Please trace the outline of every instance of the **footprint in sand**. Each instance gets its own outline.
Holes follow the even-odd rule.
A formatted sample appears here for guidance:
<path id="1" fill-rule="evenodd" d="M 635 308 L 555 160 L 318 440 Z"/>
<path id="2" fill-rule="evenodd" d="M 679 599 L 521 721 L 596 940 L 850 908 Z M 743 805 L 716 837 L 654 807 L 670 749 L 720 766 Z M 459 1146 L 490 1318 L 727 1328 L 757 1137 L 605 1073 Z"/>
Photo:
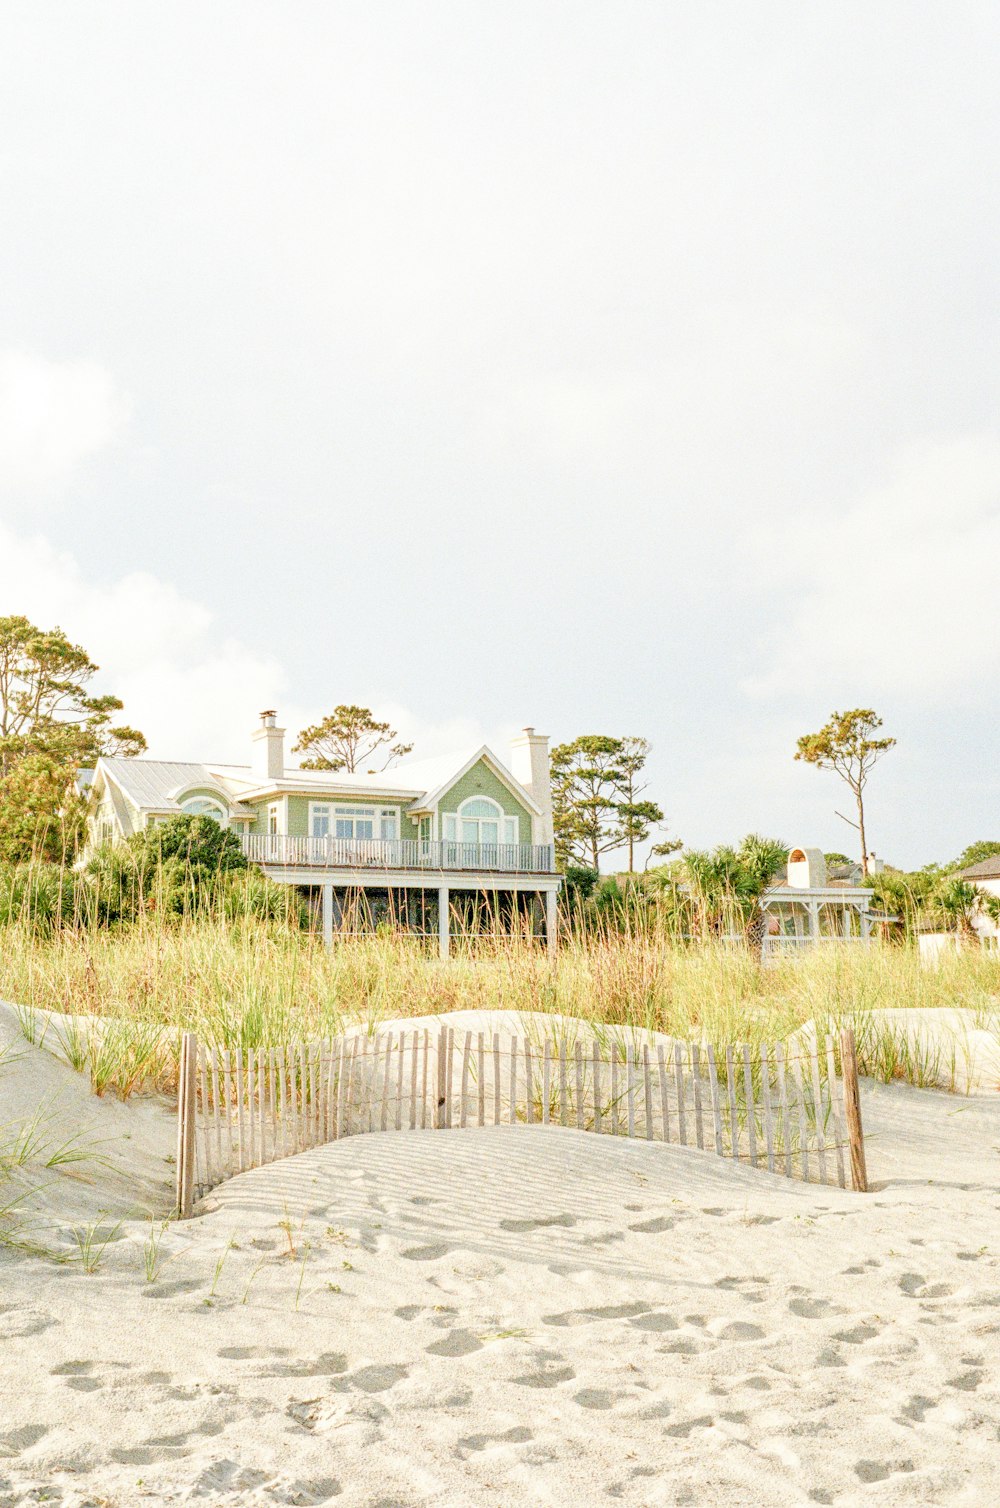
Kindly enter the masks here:
<path id="1" fill-rule="evenodd" d="M 459 1358 L 470 1354 L 482 1349 L 482 1342 L 468 1330 L 454 1330 L 440 1340 L 433 1343 L 425 1348 L 425 1354 L 438 1356 Z"/>
<path id="2" fill-rule="evenodd" d="M 532 1431 L 525 1426 L 515 1426 L 505 1432 L 491 1435 L 485 1434 L 461 1438 L 456 1441 L 456 1451 L 464 1460 L 468 1455 L 482 1451 L 496 1444 L 525 1444 L 531 1442 L 534 1438 Z"/>
<path id="3" fill-rule="evenodd" d="M 543 1323 L 551 1326 L 564 1327 L 572 1327 L 607 1319 L 632 1319 L 649 1311 L 651 1306 L 640 1301 L 618 1305 L 599 1307 L 569 1311 L 543 1316 Z"/>
<path id="4" fill-rule="evenodd" d="M 402 1258 L 414 1261 L 428 1261 L 437 1260 L 446 1256 L 454 1249 L 446 1243 L 435 1243 L 422 1246 L 405 1249 L 400 1254 Z"/>
<path id="5" fill-rule="evenodd" d="M 912 1461 L 905 1461 L 892 1464 L 883 1460 L 872 1460 L 864 1459 L 857 1462 L 854 1469 L 859 1479 L 865 1483 L 874 1483 L 883 1481 L 896 1472 L 906 1473 L 915 1470 Z"/>
<path id="6" fill-rule="evenodd" d="M 832 1340 L 858 1346 L 876 1337 L 879 1333 L 876 1327 L 863 1322 L 850 1329 L 834 1333 Z"/>
<path id="7" fill-rule="evenodd" d="M 642 1314 L 628 1321 L 632 1327 L 639 1330 L 655 1333 L 679 1330 L 679 1322 L 670 1314 L 663 1312 L 651 1312 L 653 1313 Z"/>
<path id="8" fill-rule="evenodd" d="M 362 1368 L 344 1379 L 354 1388 L 368 1394 L 373 1394 L 389 1390 L 408 1376 L 409 1369 L 406 1365 L 392 1364 L 380 1364 Z"/>
<path id="9" fill-rule="evenodd" d="M 787 1307 L 790 1313 L 798 1317 L 810 1319 L 823 1319 L 835 1314 L 842 1314 L 846 1312 L 842 1307 L 833 1305 L 824 1299 L 797 1298 L 790 1301 Z"/>
<path id="10" fill-rule="evenodd" d="M 554 1227 L 571 1228 L 577 1225 L 578 1221 L 576 1217 L 568 1214 L 558 1214 L 552 1216 L 520 1220 L 506 1219 L 499 1221 L 499 1228 L 506 1232 L 520 1234 L 524 1234 L 543 1229 Z"/>
<path id="11" fill-rule="evenodd" d="M 25 1450 L 29 1449 L 45 1436 L 48 1432 L 48 1426 L 33 1424 L 27 1424 L 6 1433 L 0 1436 L 0 1457 L 16 1455 Z"/>
<path id="12" fill-rule="evenodd" d="M 601 1411 L 613 1408 L 615 1401 L 615 1395 L 600 1389 L 585 1389 L 574 1395 L 574 1401 L 582 1408 Z"/>

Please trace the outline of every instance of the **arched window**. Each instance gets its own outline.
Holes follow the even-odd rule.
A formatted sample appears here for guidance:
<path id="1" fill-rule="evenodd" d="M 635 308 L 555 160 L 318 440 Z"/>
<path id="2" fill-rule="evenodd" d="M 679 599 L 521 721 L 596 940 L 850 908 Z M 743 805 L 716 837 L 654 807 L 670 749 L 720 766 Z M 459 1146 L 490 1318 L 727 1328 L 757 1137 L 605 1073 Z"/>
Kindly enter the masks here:
<path id="1" fill-rule="evenodd" d="M 212 818 L 221 825 L 225 825 L 228 820 L 228 814 L 219 802 L 205 797 L 194 797 L 182 803 L 182 809 L 185 813 L 195 815 L 204 815 Z"/>
<path id="2" fill-rule="evenodd" d="M 492 846 L 500 844 L 516 844 L 518 840 L 518 819 L 504 814 L 503 810 L 497 802 L 485 797 L 470 797 L 459 805 L 457 814 L 442 814 L 443 837 L 446 841 L 457 840 L 464 844 L 480 846 Z"/>

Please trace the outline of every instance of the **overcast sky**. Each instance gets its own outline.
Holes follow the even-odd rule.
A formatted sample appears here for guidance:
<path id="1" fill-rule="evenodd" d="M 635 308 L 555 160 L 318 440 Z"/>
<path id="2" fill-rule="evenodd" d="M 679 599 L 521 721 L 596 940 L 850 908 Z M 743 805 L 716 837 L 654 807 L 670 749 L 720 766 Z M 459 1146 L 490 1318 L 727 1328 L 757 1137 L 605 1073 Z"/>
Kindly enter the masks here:
<path id="1" fill-rule="evenodd" d="M 421 0 L 8 4 L 0 16 L 0 613 L 21 611 L 85 644 L 159 757 L 244 758 L 258 709 L 274 704 L 293 730 L 341 700 L 372 704 L 429 754 L 534 724 L 560 742 L 585 731 L 646 735 L 652 785 L 676 835 L 699 846 L 757 831 L 850 851 L 838 781 L 792 761 L 796 738 L 842 706 L 874 705 L 899 742 L 870 785 L 870 838 L 877 853 L 906 866 L 953 856 L 972 838 L 999 837 L 1000 505 L 997 267 L 1000 14 L 993 0 L 822 5 L 654 0 Z"/>

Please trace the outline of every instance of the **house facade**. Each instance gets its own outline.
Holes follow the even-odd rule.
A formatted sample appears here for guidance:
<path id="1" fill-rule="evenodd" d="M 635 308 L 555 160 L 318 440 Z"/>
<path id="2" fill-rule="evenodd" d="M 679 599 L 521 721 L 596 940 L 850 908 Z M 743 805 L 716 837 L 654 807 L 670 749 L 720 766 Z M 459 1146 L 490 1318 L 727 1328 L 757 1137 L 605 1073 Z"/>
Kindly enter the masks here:
<path id="1" fill-rule="evenodd" d="M 486 745 L 434 760 L 405 760 L 385 771 L 311 771 L 285 766 L 285 732 L 269 709 L 252 735 L 250 762 L 245 766 L 110 757 L 99 760 L 89 780 L 89 845 L 115 841 L 183 812 L 207 815 L 238 834 L 246 856 L 276 882 L 296 886 L 309 895 L 321 916 L 326 941 L 364 916 L 435 933 L 442 957 L 448 955 L 451 936 L 480 912 L 502 917 L 545 934 L 550 953 L 554 949 L 559 875 L 555 872 L 548 739 L 528 727 L 512 741 L 508 767 Z"/>
<path id="2" fill-rule="evenodd" d="M 955 877 L 973 884 L 988 895 L 1000 896 L 1000 855 L 995 855 L 958 871 Z M 994 948 L 1000 946 L 1000 926 L 980 905 L 973 920 L 973 925 L 982 942 Z"/>
<path id="3" fill-rule="evenodd" d="M 797 847 L 790 850 L 783 875 L 765 891 L 761 903 L 769 924 L 765 950 L 769 954 L 793 953 L 799 948 L 825 942 L 858 942 L 866 944 L 871 940 L 873 923 L 882 919 L 871 912 L 872 890 L 856 883 L 860 873 L 852 869 L 829 873 L 824 854 L 818 849 Z"/>

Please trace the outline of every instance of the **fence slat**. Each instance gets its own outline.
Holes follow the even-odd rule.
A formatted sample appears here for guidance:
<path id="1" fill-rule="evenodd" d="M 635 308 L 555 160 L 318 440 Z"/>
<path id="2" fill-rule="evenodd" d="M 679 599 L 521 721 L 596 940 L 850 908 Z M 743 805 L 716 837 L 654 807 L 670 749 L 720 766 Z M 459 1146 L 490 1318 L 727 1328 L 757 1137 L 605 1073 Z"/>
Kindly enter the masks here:
<path id="1" fill-rule="evenodd" d="M 761 1089 L 768 1172 L 774 1173 L 775 1167 L 773 1125 L 768 1050 L 766 1044 L 762 1044 L 760 1051 L 761 1069 Z"/>
<path id="2" fill-rule="evenodd" d="M 678 1126 L 680 1142 L 682 1146 L 687 1146 L 686 1129 L 684 1077 L 683 1072 L 682 1052 L 680 1044 L 675 1042 L 674 1050 L 675 1083 L 678 1106 Z"/>
<path id="3" fill-rule="evenodd" d="M 564 1037 L 560 1044 L 559 1063 L 560 1105 L 560 1124 L 565 1127 L 568 1123 L 567 1078 L 567 1045 Z"/>
<path id="4" fill-rule="evenodd" d="M 644 1101 L 645 1136 L 648 1141 L 653 1139 L 652 1091 L 650 1065 L 649 1046 L 647 1042 L 643 1047 L 643 1079 Z"/>
<path id="5" fill-rule="evenodd" d="M 709 1069 L 709 1077 L 712 1108 L 716 1155 L 720 1157 L 724 1156 L 724 1148 L 722 1130 L 722 1120 L 719 1091 L 716 1060 L 713 1046 L 709 1043 L 707 1050 Z"/>
<path id="6" fill-rule="evenodd" d="M 822 1095 L 820 1082 L 817 1047 L 818 1041 L 814 1039 L 810 1051 L 809 1063 L 814 1097 L 814 1115 L 816 1127 L 816 1139 L 820 1181 L 826 1183 L 827 1173 L 826 1144 Z"/>
<path id="7" fill-rule="evenodd" d="M 744 1087 L 749 1153 L 751 1167 L 757 1167 L 756 1112 L 750 1048 L 749 1043 L 744 1043 L 742 1052 L 744 1072 Z"/>
<path id="8" fill-rule="evenodd" d="M 543 1079 L 542 1102 L 542 1124 L 548 1124 L 550 1117 L 551 1071 L 551 1045 L 547 1035 L 543 1044 Z"/>
<path id="9" fill-rule="evenodd" d="M 584 1077 L 583 1054 L 582 1044 L 578 1038 L 575 1044 L 575 1083 L 576 1105 L 576 1121 L 577 1129 L 585 1130 Z"/>
<path id="10" fill-rule="evenodd" d="M 461 1128 L 466 1128 L 468 1117 L 467 1112 L 468 1084 L 470 1068 L 470 1059 L 472 1039 L 472 1032 L 466 1031 L 464 1035 L 462 1058 L 461 1085 L 461 1098 L 459 1122 Z"/>
<path id="11" fill-rule="evenodd" d="M 245 1128 L 244 1093 L 243 1052 L 241 1047 L 236 1050 L 235 1058 L 236 1074 L 236 1095 L 239 1144 L 239 1171 L 243 1172 L 247 1168 L 246 1153 Z"/>
<path id="12" fill-rule="evenodd" d="M 838 1183 L 841 1188 L 845 1188 L 845 1168 L 843 1154 L 844 1131 L 838 1092 L 838 1083 L 836 1070 L 833 1039 L 831 1034 L 826 1034 L 825 1043 L 828 1083 L 834 1133 Z"/>
<path id="13" fill-rule="evenodd" d="M 483 1128 L 486 1124 L 485 1113 L 485 1096 L 486 1092 L 485 1077 L 485 1051 L 484 1034 L 481 1030 L 477 1036 L 477 1072 L 478 1076 L 477 1091 L 478 1125 Z"/>
<path id="14" fill-rule="evenodd" d="M 664 1143 L 670 1143 L 670 1126 L 669 1103 L 664 1045 L 658 1042 L 656 1051 L 663 1137 Z"/>
<path id="15" fill-rule="evenodd" d="M 213 1046 L 211 1052 L 211 1071 L 213 1108 L 217 1161 L 220 1177 L 224 1176 L 225 1172 L 228 1168 L 229 1158 L 223 1159 L 222 1126 L 220 1095 L 219 1057 L 217 1047 Z"/>
<path id="16" fill-rule="evenodd" d="M 423 1030 L 423 1064 L 421 1074 L 421 1109 L 420 1120 L 422 1129 L 427 1129 L 427 1110 L 430 1049 L 430 1032 L 428 1027 Z"/>
<path id="17" fill-rule="evenodd" d="M 526 1085 L 526 1124 L 532 1124 L 534 1119 L 532 1061 L 531 1042 L 526 1038 L 524 1044 L 524 1054 Z"/>
<path id="18" fill-rule="evenodd" d="M 627 1105 L 627 1133 L 630 1138 L 635 1137 L 635 1082 L 634 1049 L 631 1041 L 626 1046 Z"/>
<path id="19" fill-rule="evenodd" d="M 517 1067 L 519 1048 L 518 1038 L 515 1036 L 511 1038 L 509 1057 L 509 1123 L 513 1126 L 517 1126 Z"/>
<path id="20" fill-rule="evenodd" d="M 735 1082 L 733 1048 L 731 1045 L 726 1045 L 726 1064 L 728 1099 L 730 1118 L 730 1152 L 732 1160 L 739 1160 L 739 1130 Z"/>
<path id="21" fill-rule="evenodd" d="M 501 1060 L 500 1037 L 499 1032 L 494 1032 L 492 1041 L 493 1059 L 493 1074 L 494 1078 L 493 1091 L 493 1124 L 498 1126 L 501 1122 Z"/>
<path id="22" fill-rule="evenodd" d="M 394 1034 L 391 1030 L 384 1039 L 384 1050 L 385 1061 L 382 1082 L 380 1113 L 380 1131 L 385 1132 L 388 1128 L 389 1091 L 391 1080 L 392 1054 L 394 1041 Z"/>
<path id="23" fill-rule="evenodd" d="M 405 1059 L 406 1041 L 407 1033 L 404 1029 L 399 1036 L 395 1104 L 394 1125 L 396 1131 L 401 1131 L 402 1125 Z"/>
<path id="24" fill-rule="evenodd" d="M 595 1040 L 592 1051 L 594 1088 L 594 1129 L 597 1134 L 601 1133 L 602 1129 L 601 1070 L 600 1046 Z"/>
<path id="25" fill-rule="evenodd" d="M 798 1116 L 800 1139 L 800 1157 L 803 1179 L 809 1182 L 809 1159 L 807 1115 L 800 1058 L 797 1053 L 791 1060 L 792 1066 L 792 1075 L 798 1103 Z"/>
<path id="26" fill-rule="evenodd" d="M 791 1123 L 786 1076 L 784 1049 L 780 1042 L 775 1044 L 774 1049 L 782 1122 L 782 1134 L 786 1177 L 792 1178 L 793 1172 Z"/>
<path id="27" fill-rule="evenodd" d="M 420 1035 L 419 1031 L 414 1031 L 411 1035 L 410 1093 L 409 1098 L 409 1128 L 414 1131 L 417 1126 L 417 1092 L 419 1068 L 419 1043 Z"/>
<path id="28" fill-rule="evenodd" d="M 618 1044 L 615 1040 L 611 1047 L 610 1077 L 611 1081 L 611 1098 L 610 1109 L 611 1135 L 619 1135 L 619 1104 L 618 1081 Z"/>
<path id="29" fill-rule="evenodd" d="M 691 1043 L 692 1078 L 694 1097 L 694 1103 L 696 1134 L 696 1141 L 698 1148 L 704 1150 L 704 1141 L 701 1082 L 700 1048 L 697 1043 Z"/>
<path id="30" fill-rule="evenodd" d="M 445 1058 L 448 1054 L 448 1027 L 441 1027 L 437 1036 L 437 1107 L 434 1113 L 434 1129 L 441 1132 L 446 1127 L 445 1106 L 448 1095 L 448 1063 Z"/>

